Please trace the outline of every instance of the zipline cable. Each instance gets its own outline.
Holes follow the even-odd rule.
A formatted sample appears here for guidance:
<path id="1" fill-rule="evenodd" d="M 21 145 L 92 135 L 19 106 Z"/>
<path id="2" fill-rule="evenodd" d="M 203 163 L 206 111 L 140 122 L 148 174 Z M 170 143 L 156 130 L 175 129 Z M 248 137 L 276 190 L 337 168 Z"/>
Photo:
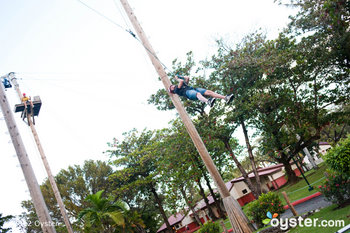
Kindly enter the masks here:
<path id="1" fill-rule="evenodd" d="M 122 17 L 126 26 L 129 28 L 131 28 L 131 27 L 128 21 L 123 13 L 123 12 L 120 8 L 117 2 L 117 0 L 113 0 L 114 3 L 118 11 Z"/>
<path id="2" fill-rule="evenodd" d="M 105 15 L 93 8 L 88 5 L 82 1 L 80 0 L 76 0 L 80 3 L 94 12 L 104 18 L 118 27 L 122 29 L 127 31 L 126 29 L 119 24 L 114 21 Z"/>
<path id="3" fill-rule="evenodd" d="M 157 56 L 156 54 L 155 54 L 148 48 L 144 45 L 131 29 L 127 29 L 122 26 L 111 19 L 105 15 L 93 8 L 88 5 L 80 0 L 76 0 L 80 3 L 105 19 L 112 23 L 116 26 L 126 31 L 127 32 L 140 43 L 149 54 L 150 54 L 162 64 L 163 68 L 168 70 L 171 75 L 174 75 L 174 72 L 167 67 Z"/>

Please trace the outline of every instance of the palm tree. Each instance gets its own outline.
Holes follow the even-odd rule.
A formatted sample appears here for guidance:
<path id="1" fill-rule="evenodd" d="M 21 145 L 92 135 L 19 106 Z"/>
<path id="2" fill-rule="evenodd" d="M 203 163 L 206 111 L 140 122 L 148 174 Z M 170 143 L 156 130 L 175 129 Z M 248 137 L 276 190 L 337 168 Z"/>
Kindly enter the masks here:
<path id="1" fill-rule="evenodd" d="M 142 233 L 146 232 L 144 228 L 145 228 L 145 224 L 144 224 L 140 214 L 136 211 L 132 211 L 132 210 L 126 208 L 126 204 L 124 203 L 121 204 L 124 205 L 124 209 L 125 208 L 123 212 L 124 214 L 124 218 L 125 222 L 124 226 L 117 226 L 115 232 L 113 233 L 127 233 L 142 232 Z"/>
<path id="2" fill-rule="evenodd" d="M 106 198 L 101 197 L 103 189 L 95 194 L 88 195 L 86 199 L 92 206 L 81 211 L 79 214 L 78 220 L 81 221 L 83 220 L 84 226 L 84 231 L 91 233 L 98 233 L 102 232 L 106 233 L 129 232 L 134 232 L 134 229 L 145 227 L 142 220 L 136 211 L 132 211 L 128 209 L 126 204 L 121 201 L 117 201 L 113 202 Z"/>

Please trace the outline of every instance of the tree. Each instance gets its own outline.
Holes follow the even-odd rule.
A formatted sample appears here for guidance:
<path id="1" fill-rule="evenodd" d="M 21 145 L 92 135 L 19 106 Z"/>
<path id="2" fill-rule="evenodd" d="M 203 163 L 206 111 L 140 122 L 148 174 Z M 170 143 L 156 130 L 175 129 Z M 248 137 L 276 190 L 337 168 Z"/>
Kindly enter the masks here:
<path id="1" fill-rule="evenodd" d="M 333 64 L 337 69 L 346 70 L 349 72 L 350 64 L 350 31 L 348 30 L 350 25 L 350 5 L 348 1 L 344 0 L 328 0 L 324 1 L 320 0 L 290 0 L 288 6 L 297 7 L 299 10 L 295 16 L 290 17 L 291 21 L 289 25 L 288 32 L 293 35 L 302 37 L 302 43 L 313 50 L 316 59 L 315 63 L 324 63 Z M 282 4 L 281 0 L 277 1 Z"/>
<path id="2" fill-rule="evenodd" d="M 337 172 L 345 175 L 350 176 L 350 135 L 348 135 L 348 137 L 343 140 L 342 140 L 334 147 L 330 149 L 324 157 L 326 162 L 330 167 L 332 169 Z"/>
<path id="3" fill-rule="evenodd" d="M 240 162 L 234 154 L 231 146 L 229 142 L 236 127 L 236 126 L 227 121 L 220 121 L 224 124 L 211 126 L 211 129 L 203 129 L 209 125 L 216 121 L 217 118 L 226 118 L 226 113 L 225 108 L 222 104 L 219 111 L 211 110 L 208 115 L 205 110 L 206 104 L 199 101 L 190 101 L 184 98 L 183 99 L 185 108 L 188 113 L 193 116 L 199 116 L 200 122 L 197 123 L 197 128 L 203 139 L 207 135 L 211 135 L 210 137 L 215 138 L 214 135 L 218 135 L 215 131 L 219 130 L 219 127 L 224 127 L 225 129 L 220 131 L 222 134 L 216 138 L 221 140 L 224 145 L 224 147 L 235 163 L 241 172 L 249 188 L 257 199 L 259 193 L 248 176 L 248 174 L 240 164 Z M 159 110 L 169 110 L 174 108 L 171 103 L 168 95 L 162 90 L 158 90 L 157 93 L 152 95 L 148 101 L 150 103 L 156 105 Z M 195 66 L 195 62 L 193 60 L 193 55 L 190 51 L 187 55 L 187 59 L 184 65 L 176 60 L 173 61 L 173 69 L 176 73 L 189 74 L 191 70 Z M 191 85 L 205 88 L 209 90 L 214 90 L 218 88 L 214 79 L 206 80 L 202 77 L 198 76 L 192 76 L 191 81 Z M 208 148 L 209 153 L 213 152 Z M 222 93 L 228 93 L 226 90 Z M 200 125 L 202 129 L 198 129 Z M 253 157 L 251 161 L 254 161 Z"/>
<path id="4" fill-rule="evenodd" d="M 14 216 L 10 215 L 6 216 L 2 216 L 4 215 L 0 213 L 0 232 L 3 233 L 10 232 L 11 228 L 4 228 L 4 224 L 14 218 Z"/>
<path id="5" fill-rule="evenodd" d="M 112 201 L 106 198 L 101 197 L 103 190 L 89 196 L 85 199 L 89 202 L 90 206 L 82 210 L 79 214 L 78 220 L 84 222 L 84 232 L 92 233 L 95 232 L 97 233 L 102 231 L 107 233 L 109 232 L 113 233 L 122 232 L 134 232 L 139 227 L 144 227 L 143 221 L 138 213 L 127 208 L 126 204 L 120 201 Z"/>
<path id="6" fill-rule="evenodd" d="M 255 184 L 253 188 L 249 187 L 255 195 L 256 199 L 262 193 L 261 186 L 260 177 L 258 173 L 253 151 L 248 133 L 249 126 L 253 126 L 251 121 L 255 117 L 256 113 L 250 106 L 250 101 L 257 82 L 262 73 L 261 69 L 259 67 L 259 61 L 264 59 L 256 55 L 262 47 L 262 42 L 266 39 L 261 33 L 256 33 L 253 35 L 249 35 L 243 38 L 241 43 L 237 44 L 235 48 L 232 48 L 226 44 L 223 40 L 217 40 L 218 48 L 217 55 L 213 56 L 211 61 L 208 61 L 206 65 L 214 70 L 210 76 L 212 80 L 216 80 L 218 88 L 219 88 L 224 92 L 233 92 L 235 97 L 233 102 L 234 108 L 232 108 L 225 114 L 227 115 L 226 122 L 241 127 L 245 140 L 247 150 L 251 165 L 252 170 L 255 176 Z M 241 171 L 243 176 L 248 180 L 245 176 L 245 172 Z"/>
<path id="7" fill-rule="evenodd" d="M 56 182 L 67 211 L 68 216 L 73 220 L 77 219 L 79 212 L 88 206 L 86 199 L 88 195 L 93 194 L 100 190 L 106 190 L 106 194 L 110 192 L 109 181 L 109 177 L 113 172 L 112 167 L 105 162 L 98 161 L 86 160 L 82 166 L 78 165 L 70 166 L 66 169 L 62 169 L 55 177 Z M 59 209 L 49 181 L 46 179 L 40 187 L 49 210 L 53 221 L 57 224 L 56 228 L 58 231 L 65 232 L 65 225 Z M 30 223 L 34 223 L 38 220 L 32 201 L 22 201 L 22 207 L 27 211 L 22 213 L 20 217 L 24 223 L 21 227 L 27 232 L 42 232 L 39 224 L 27 224 Z M 71 221 L 74 230 L 79 230 L 81 226 L 77 221 Z"/>
<path id="8" fill-rule="evenodd" d="M 346 78 L 344 80 L 343 72 L 329 65 L 329 62 L 315 63 L 312 59 L 317 59 L 311 47 L 307 47 L 302 43 L 297 43 L 296 39 L 290 38 L 283 34 L 274 40 L 267 40 L 260 33 L 254 33 L 243 40 L 241 45 L 234 49 L 222 45 L 219 49 L 219 56 L 212 60 L 213 67 L 218 67 L 217 73 L 222 77 L 223 86 L 230 87 L 241 92 L 246 92 L 245 97 L 240 101 L 235 101 L 236 111 L 250 112 L 244 116 L 263 138 L 261 142 L 262 152 L 267 154 L 279 163 L 283 163 L 290 182 L 295 182 L 297 178 L 291 168 L 290 160 L 304 148 L 311 145 L 320 138 L 320 132 L 330 119 L 337 119 L 345 115 L 345 111 L 337 112 L 332 110 L 335 106 L 346 103 L 349 98 L 347 93 Z"/>
<path id="9" fill-rule="evenodd" d="M 350 119 L 349 114 L 344 114 L 343 116 L 337 119 L 331 119 L 331 120 L 327 125 L 322 128 L 321 135 L 321 141 L 325 141 L 329 142 L 332 146 L 335 146 L 341 139 L 346 138 L 346 135 L 350 133 Z M 340 109 L 347 109 L 344 111 L 349 112 L 350 110 L 350 105 L 346 106 L 340 106 Z M 336 109 L 335 111 L 340 111 Z"/>
<path id="10" fill-rule="evenodd" d="M 110 149 L 105 153 L 108 153 L 113 164 L 117 169 L 114 174 L 110 177 L 114 189 L 113 193 L 130 205 L 134 206 L 138 206 L 139 201 L 141 200 L 155 203 L 161 216 L 166 224 L 169 231 L 174 232 L 168 221 L 168 218 L 163 206 L 162 196 L 158 194 L 159 178 L 157 171 L 157 161 L 161 159 L 162 153 L 159 153 L 158 146 L 162 139 L 162 135 L 154 131 L 144 130 L 140 133 L 135 129 L 123 134 L 123 140 L 114 139 L 112 143 L 109 143 Z M 129 197 L 129 200 L 124 199 Z"/>
<path id="11" fill-rule="evenodd" d="M 191 142 L 189 135 L 186 132 L 186 130 L 182 123 L 178 120 L 173 120 L 171 126 L 166 131 L 166 136 L 162 145 L 162 150 L 164 153 L 163 159 L 159 161 L 159 166 L 158 166 L 165 192 L 170 196 L 168 203 L 172 206 L 173 212 L 177 212 L 181 209 L 185 208 L 183 204 L 192 210 L 197 220 L 198 225 L 202 225 L 198 217 L 194 209 L 196 202 L 198 202 L 200 197 L 205 201 L 209 214 L 212 219 L 217 219 L 210 205 L 201 182 L 201 178 L 206 171 L 203 164 L 200 159 L 197 150 Z M 193 193 L 195 191 L 201 195 L 197 198 Z M 197 183 L 199 190 L 199 192 L 195 187 Z"/>
<path id="12" fill-rule="evenodd" d="M 89 207 L 84 209 L 79 213 L 78 220 L 83 221 L 84 225 L 83 230 L 84 232 L 95 233 L 101 232 L 111 233 L 115 231 L 115 226 L 121 226 L 125 227 L 125 220 L 122 211 L 126 211 L 125 210 L 123 203 L 117 202 L 112 202 L 105 198 L 101 197 L 103 190 L 96 193 L 97 194 L 92 194 L 88 195 L 86 199 L 89 203 Z"/>

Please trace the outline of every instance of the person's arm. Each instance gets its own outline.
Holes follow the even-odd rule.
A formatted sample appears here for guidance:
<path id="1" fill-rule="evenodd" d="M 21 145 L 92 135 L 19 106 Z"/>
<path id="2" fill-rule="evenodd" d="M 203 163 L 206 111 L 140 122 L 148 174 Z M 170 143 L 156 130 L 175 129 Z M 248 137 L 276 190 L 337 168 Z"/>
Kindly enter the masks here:
<path id="1" fill-rule="evenodd" d="M 187 85 L 189 82 L 189 78 L 190 80 L 189 76 L 184 76 L 185 82 Z"/>
<path id="2" fill-rule="evenodd" d="M 183 80 L 187 85 L 189 82 L 189 78 L 190 80 L 189 76 L 176 75 L 175 78 L 175 79 L 179 81 L 179 80 Z"/>
<path id="3" fill-rule="evenodd" d="M 183 86 L 184 80 L 180 78 L 176 75 L 175 78 L 179 83 L 178 84 L 178 88 L 181 88 Z"/>
<path id="4" fill-rule="evenodd" d="M 178 88 L 181 88 L 183 85 L 184 84 L 184 80 L 180 79 L 177 80 L 179 81 Z"/>

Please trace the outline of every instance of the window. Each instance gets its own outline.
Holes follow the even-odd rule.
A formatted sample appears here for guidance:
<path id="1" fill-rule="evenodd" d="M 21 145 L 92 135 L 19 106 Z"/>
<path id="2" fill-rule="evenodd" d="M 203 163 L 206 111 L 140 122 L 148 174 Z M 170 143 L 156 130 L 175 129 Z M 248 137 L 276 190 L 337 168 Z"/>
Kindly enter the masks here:
<path id="1" fill-rule="evenodd" d="M 246 194 L 248 192 L 247 189 L 243 189 L 242 192 L 244 194 Z"/>

